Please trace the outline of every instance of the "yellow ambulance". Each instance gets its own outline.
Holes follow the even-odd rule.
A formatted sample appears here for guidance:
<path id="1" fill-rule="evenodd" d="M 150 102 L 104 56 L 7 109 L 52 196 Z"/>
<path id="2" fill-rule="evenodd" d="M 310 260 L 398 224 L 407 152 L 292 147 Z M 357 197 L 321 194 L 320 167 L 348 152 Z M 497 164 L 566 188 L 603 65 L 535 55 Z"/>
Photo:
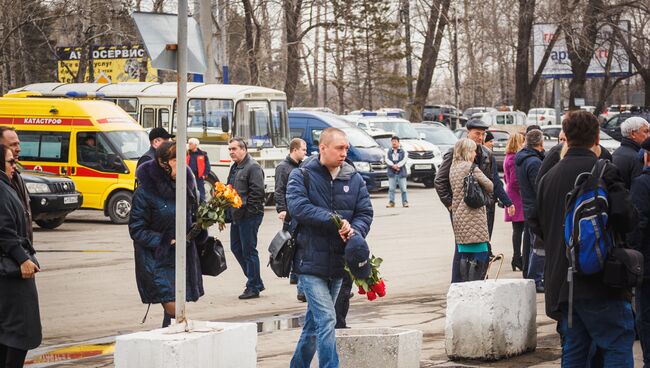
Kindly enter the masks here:
<path id="1" fill-rule="evenodd" d="M 9 95 L 0 99 L 0 125 L 12 126 L 17 130 L 21 143 L 20 162 L 27 169 L 53 173 L 68 176 L 74 181 L 77 190 L 83 194 L 83 208 L 102 210 L 114 223 L 123 224 L 128 222 L 131 209 L 131 201 L 135 180 L 136 161 L 150 148 L 149 140 L 144 130 L 131 116 L 111 102 L 104 101 L 45 98 L 24 98 L 31 96 Z"/>

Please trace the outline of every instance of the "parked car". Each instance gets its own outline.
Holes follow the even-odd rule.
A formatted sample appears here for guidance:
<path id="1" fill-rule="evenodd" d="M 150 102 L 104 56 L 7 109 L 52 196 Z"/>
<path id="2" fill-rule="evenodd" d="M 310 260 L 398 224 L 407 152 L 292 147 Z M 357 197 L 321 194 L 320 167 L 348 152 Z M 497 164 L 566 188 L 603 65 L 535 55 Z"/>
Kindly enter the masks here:
<path id="1" fill-rule="evenodd" d="M 388 187 L 387 167 L 385 163 L 385 151 L 376 143 L 374 139 L 361 129 L 352 126 L 338 116 L 333 114 L 311 111 L 294 111 L 290 110 L 288 114 L 290 131 L 292 138 L 298 137 L 304 139 L 307 145 L 307 152 L 308 156 L 318 153 L 319 138 L 324 129 L 332 127 L 342 129 L 346 134 L 350 144 L 348 159 L 352 161 L 355 167 L 364 179 L 369 191 L 377 191 Z"/>
<path id="2" fill-rule="evenodd" d="M 470 119 L 474 114 L 479 113 L 494 111 L 497 111 L 497 109 L 492 107 L 471 107 L 464 110 L 463 115 L 465 118 Z"/>
<path id="3" fill-rule="evenodd" d="M 559 143 L 559 134 L 562 129 L 562 125 L 553 125 L 549 126 L 545 126 L 541 127 L 542 133 L 543 131 L 545 137 L 545 141 L 544 148 L 548 150 L 555 145 Z M 599 135 L 600 139 L 600 145 L 605 148 L 611 153 L 612 153 L 620 146 L 620 142 L 614 139 L 608 134 L 601 130 Z"/>
<path id="4" fill-rule="evenodd" d="M 454 145 L 458 139 L 448 127 L 433 125 L 429 124 L 415 123 L 412 124 L 419 133 L 421 138 L 437 146 L 443 154 L 449 151 Z"/>
<path id="5" fill-rule="evenodd" d="M 544 125 L 549 125 L 556 124 L 556 117 L 555 110 L 551 108 L 534 108 L 530 109 L 527 115 L 527 124 L 532 125 L 536 124 L 541 126 Z"/>
<path id="6" fill-rule="evenodd" d="M 650 122 L 650 112 L 646 110 L 642 111 L 638 110 L 634 112 L 625 112 L 616 114 L 610 118 L 601 125 L 601 131 L 603 131 L 616 140 L 620 142 L 622 139 L 622 135 L 620 129 L 620 125 L 628 118 L 634 116 L 639 116 Z"/>
<path id="7" fill-rule="evenodd" d="M 505 158 L 505 148 L 510 135 L 509 131 L 494 129 L 488 129 L 494 136 L 494 141 L 493 154 L 496 160 L 498 170 L 503 172 L 503 162 Z M 459 128 L 454 133 L 457 139 L 466 138 L 468 133 L 465 128 Z"/>
<path id="8" fill-rule="evenodd" d="M 458 127 L 465 126 L 468 119 L 459 112 L 457 108 L 451 105 L 425 105 L 423 109 L 423 113 L 422 120 L 429 121 L 439 122 L 444 124 L 447 126 L 451 126 L 452 120 L 456 121 Z"/>
<path id="9" fill-rule="evenodd" d="M 40 227 L 48 229 L 54 229 L 63 224 L 67 215 L 72 212 L 80 208 L 83 202 L 83 196 L 77 191 L 74 183 L 71 179 L 67 177 L 45 172 L 32 170 L 24 170 L 21 166 L 19 168 L 30 196 L 30 207 L 33 219 Z"/>
<path id="10" fill-rule="evenodd" d="M 375 116 L 367 117 L 346 115 L 344 118 L 354 124 L 361 122 L 369 123 L 370 127 L 374 130 L 369 133 L 374 137 L 377 134 L 384 134 L 388 133 L 399 137 L 401 145 L 408 152 L 407 165 L 407 171 L 408 179 L 417 183 L 423 183 L 427 188 L 433 187 L 436 173 L 442 162 L 442 155 L 440 149 L 435 145 L 421 139 L 418 132 L 408 120 L 398 118 L 383 116 Z"/>

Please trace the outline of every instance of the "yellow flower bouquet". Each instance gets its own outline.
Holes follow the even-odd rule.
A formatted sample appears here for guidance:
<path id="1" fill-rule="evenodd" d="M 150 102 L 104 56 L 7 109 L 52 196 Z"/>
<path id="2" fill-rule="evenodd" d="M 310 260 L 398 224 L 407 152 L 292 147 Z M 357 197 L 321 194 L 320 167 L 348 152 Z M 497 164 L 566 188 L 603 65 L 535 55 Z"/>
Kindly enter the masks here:
<path id="1" fill-rule="evenodd" d="M 219 230 L 222 231 L 225 229 L 225 211 L 230 208 L 240 208 L 242 205 L 242 200 L 238 193 L 230 184 L 228 185 L 218 182 L 216 185 L 213 195 L 208 201 L 200 204 L 197 213 L 197 224 L 201 229 L 206 230 L 217 222 L 219 225 Z"/>

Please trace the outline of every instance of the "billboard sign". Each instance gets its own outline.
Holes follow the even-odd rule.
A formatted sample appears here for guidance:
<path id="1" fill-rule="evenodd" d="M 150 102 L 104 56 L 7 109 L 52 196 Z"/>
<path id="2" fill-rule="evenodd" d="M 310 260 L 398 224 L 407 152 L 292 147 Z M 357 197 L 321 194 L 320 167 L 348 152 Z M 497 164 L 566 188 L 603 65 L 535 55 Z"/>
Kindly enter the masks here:
<path id="1" fill-rule="evenodd" d="M 144 48 L 140 45 L 116 45 L 112 46 L 93 46 L 91 51 L 94 74 L 94 80 L 89 80 L 89 74 L 86 70 L 85 82 L 111 83 L 122 82 L 136 82 L 141 81 L 140 77 L 144 74 L 144 81 L 157 81 L 157 70 L 152 68 L 150 60 Z M 59 82 L 68 83 L 74 82 L 76 76 L 79 68 L 79 62 L 82 57 L 83 49 L 80 47 L 59 47 L 56 49 L 58 62 L 57 74 Z"/>
<path id="2" fill-rule="evenodd" d="M 632 73 L 632 68 L 628 56 L 620 42 L 615 41 L 613 47 L 610 43 L 612 39 L 616 40 L 611 24 L 600 24 L 593 56 L 587 72 L 587 77 L 603 77 L 606 73 L 606 65 L 609 53 L 613 53 L 610 70 L 610 76 L 623 76 Z M 562 32 L 556 42 L 542 74 L 543 78 L 572 78 L 571 62 L 569 58 L 564 32 Z M 548 24 L 534 24 L 533 29 L 533 71 L 538 69 L 547 47 L 553 38 L 558 25 Z M 629 41 L 630 33 L 630 21 L 621 21 L 618 26 Z"/>

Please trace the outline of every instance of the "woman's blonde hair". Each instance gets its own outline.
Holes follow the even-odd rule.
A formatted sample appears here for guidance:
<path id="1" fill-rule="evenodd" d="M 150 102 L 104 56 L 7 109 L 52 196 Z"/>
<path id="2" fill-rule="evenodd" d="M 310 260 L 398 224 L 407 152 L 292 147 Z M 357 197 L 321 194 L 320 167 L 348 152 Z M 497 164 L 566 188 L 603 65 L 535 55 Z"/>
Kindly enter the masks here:
<path id="1" fill-rule="evenodd" d="M 513 133 L 515 134 L 511 134 L 507 142 L 506 146 L 505 153 L 515 153 L 517 152 L 523 147 L 525 139 L 523 134 L 519 133 Z"/>
<path id="2" fill-rule="evenodd" d="M 454 147 L 453 162 L 472 161 L 472 153 L 476 152 L 477 146 L 475 142 L 466 138 L 464 138 L 457 141 Z"/>

